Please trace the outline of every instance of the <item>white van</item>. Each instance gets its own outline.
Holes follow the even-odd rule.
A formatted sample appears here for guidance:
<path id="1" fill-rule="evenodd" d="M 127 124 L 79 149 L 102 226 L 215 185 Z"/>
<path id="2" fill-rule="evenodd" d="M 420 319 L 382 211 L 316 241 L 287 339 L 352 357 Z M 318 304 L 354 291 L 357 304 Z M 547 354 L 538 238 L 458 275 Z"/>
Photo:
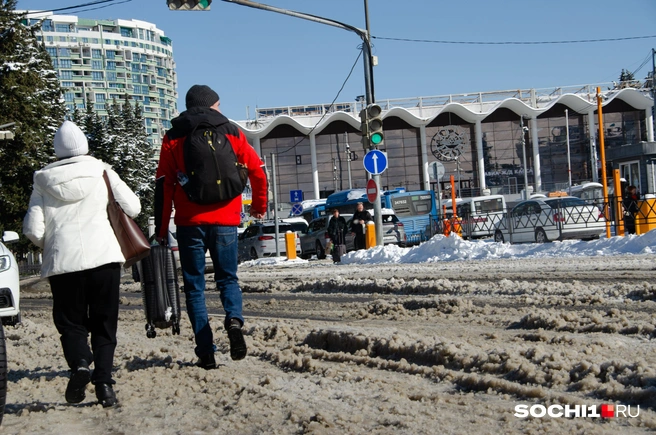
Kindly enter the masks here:
<path id="1" fill-rule="evenodd" d="M 488 195 L 465 198 L 456 198 L 456 210 L 457 216 L 461 218 L 462 233 L 462 237 L 471 239 L 493 237 L 497 223 L 502 220 L 506 209 L 506 203 L 503 195 Z M 446 208 L 446 217 L 451 218 L 453 213 L 452 200 L 447 200 L 442 203 Z"/>

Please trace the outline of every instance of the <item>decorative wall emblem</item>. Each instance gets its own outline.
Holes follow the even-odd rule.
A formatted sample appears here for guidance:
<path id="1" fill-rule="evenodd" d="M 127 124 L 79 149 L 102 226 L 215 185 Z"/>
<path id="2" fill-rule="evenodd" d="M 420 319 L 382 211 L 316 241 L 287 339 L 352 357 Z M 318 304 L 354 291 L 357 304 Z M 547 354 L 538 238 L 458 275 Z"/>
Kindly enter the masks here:
<path id="1" fill-rule="evenodd" d="M 445 161 L 452 161 L 457 159 L 463 152 L 464 147 L 467 141 L 467 133 L 460 126 L 445 126 L 440 128 L 431 140 L 431 152 L 438 160 Z"/>

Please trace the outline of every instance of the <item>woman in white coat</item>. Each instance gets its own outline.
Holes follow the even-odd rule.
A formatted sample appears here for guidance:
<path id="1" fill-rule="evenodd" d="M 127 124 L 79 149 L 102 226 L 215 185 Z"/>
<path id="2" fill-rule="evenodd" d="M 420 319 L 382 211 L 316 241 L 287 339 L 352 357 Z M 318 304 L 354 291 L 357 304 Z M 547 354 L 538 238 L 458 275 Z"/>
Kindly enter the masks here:
<path id="1" fill-rule="evenodd" d="M 112 372 L 118 317 L 121 267 L 125 260 L 107 216 L 108 190 L 102 174 L 106 171 L 115 197 L 125 212 L 133 217 L 139 214 L 141 206 L 138 198 L 108 165 L 88 155 L 88 142 L 83 132 L 73 122 L 65 121 L 54 135 L 54 148 L 58 160 L 35 172 L 33 188 L 28 211 L 23 223 L 23 232 L 34 244 L 43 249 L 42 278 L 48 278 L 53 296 L 53 320 L 60 334 L 64 355 L 71 370 L 71 376 L 64 396 L 68 403 L 81 403 L 85 398 L 85 388 L 90 381 L 94 384 L 97 400 L 105 407 L 115 406 L 117 401 L 113 388 Z M 87 340 L 89 333 L 91 337 L 91 349 Z M 93 374 L 88 366 L 94 363 Z"/>

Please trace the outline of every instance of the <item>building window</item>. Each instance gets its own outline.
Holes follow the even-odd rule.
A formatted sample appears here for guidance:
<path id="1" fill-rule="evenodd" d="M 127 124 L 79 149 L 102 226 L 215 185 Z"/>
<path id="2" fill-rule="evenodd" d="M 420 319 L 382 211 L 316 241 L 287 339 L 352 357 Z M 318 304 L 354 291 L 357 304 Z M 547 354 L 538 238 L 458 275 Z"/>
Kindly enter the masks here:
<path id="1" fill-rule="evenodd" d="M 95 80 L 103 80 L 103 72 L 101 71 L 92 71 L 92 79 Z"/>
<path id="2" fill-rule="evenodd" d="M 106 110 L 105 109 L 105 104 L 94 104 L 94 109 L 100 111 Z"/>
<path id="3" fill-rule="evenodd" d="M 107 80 L 110 81 L 115 81 L 117 80 L 117 76 L 115 72 L 108 72 L 106 73 L 107 77 Z"/>
<path id="4" fill-rule="evenodd" d="M 93 60 L 92 63 L 92 69 L 97 70 L 101 70 L 103 69 L 102 62 L 101 60 Z"/>
<path id="5" fill-rule="evenodd" d="M 632 185 L 637 187 L 637 192 L 642 192 L 640 180 L 640 169 L 638 160 L 633 162 L 621 163 L 619 166 L 621 177 L 625 179 L 628 185 Z"/>
<path id="6" fill-rule="evenodd" d="M 60 59 L 59 62 L 59 67 L 62 68 L 72 68 L 72 60 L 70 59 Z"/>
<path id="7" fill-rule="evenodd" d="M 97 59 L 101 59 L 102 57 L 102 50 L 98 49 L 92 49 L 92 58 Z"/>
<path id="8" fill-rule="evenodd" d="M 112 50 L 107 50 L 105 53 L 106 58 L 109 59 L 115 59 L 115 56 L 116 52 Z"/>
<path id="9" fill-rule="evenodd" d="M 82 40 L 83 43 L 89 43 L 89 38 L 87 37 L 83 37 Z"/>
<path id="10" fill-rule="evenodd" d="M 133 29 L 121 27 L 120 32 L 121 32 L 121 36 L 126 37 L 133 37 Z"/>
<path id="11" fill-rule="evenodd" d="M 104 103 L 106 100 L 106 95 L 101 93 L 96 93 L 95 96 L 95 101 L 98 103 Z"/>
<path id="12" fill-rule="evenodd" d="M 70 57 L 70 49 L 68 48 L 59 48 L 59 55 L 63 57 Z"/>
<path id="13" fill-rule="evenodd" d="M 42 26 L 42 30 L 46 32 L 51 32 L 53 31 L 53 27 L 52 22 L 51 20 L 44 20 Z"/>
<path id="14" fill-rule="evenodd" d="M 50 56 L 52 58 L 58 57 L 57 56 L 57 49 L 53 47 L 47 47 L 46 50 Z"/>
<path id="15" fill-rule="evenodd" d="M 61 32 L 70 33 L 71 31 L 71 25 L 67 24 L 55 24 L 55 31 L 57 32 Z"/>
<path id="16" fill-rule="evenodd" d="M 59 42 L 67 42 L 67 37 L 65 36 L 60 36 L 59 38 Z"/>
<path id="17" fill-rule="evenodd" d="M 63 71 L 59 71 L 59 78 L 62 79 L 66 79 L 70 80 L 73 79 L 73 71 L 67 70 L 61 70 Z"/>
<path id="18" fill-rule="evenodd" d="M 72 92 L 65 92 L 64 94 L 66 103 L 67 102 L 74 102 L 74 93 Z"/>

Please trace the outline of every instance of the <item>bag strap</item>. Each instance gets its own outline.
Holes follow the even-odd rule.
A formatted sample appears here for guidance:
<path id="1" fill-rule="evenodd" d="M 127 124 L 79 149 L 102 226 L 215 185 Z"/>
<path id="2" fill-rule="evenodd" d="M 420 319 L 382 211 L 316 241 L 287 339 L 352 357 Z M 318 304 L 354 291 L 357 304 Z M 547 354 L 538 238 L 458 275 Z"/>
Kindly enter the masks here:
<path id="1" fill-rule="evenodd" d="M 106 171 L 103 171 L 103 177 L 107 187 L 108 191 L 109 199 L 110 203 L 116 202 L 115 201 L 115 200 L 113 192 L 109 181 L 108 176 Z"/>

